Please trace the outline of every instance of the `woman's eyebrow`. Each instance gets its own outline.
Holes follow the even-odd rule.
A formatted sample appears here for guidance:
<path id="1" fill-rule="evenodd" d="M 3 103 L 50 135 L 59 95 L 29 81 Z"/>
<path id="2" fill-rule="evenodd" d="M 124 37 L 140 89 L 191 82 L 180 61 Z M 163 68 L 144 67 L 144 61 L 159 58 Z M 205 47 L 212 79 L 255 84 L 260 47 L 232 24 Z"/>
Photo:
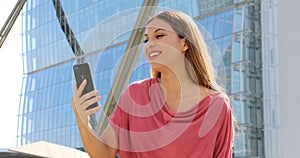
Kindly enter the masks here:
<path id="1" fill-rule="evenodd" d="M 166 29 L 160 28 L 157 29 L 153 32 L 155 33 L 159 31 L 166 31 Z M 144 36 L 148 36 L 148 34 L 144 34 Z"/>
<path id="2" fill-rule="evenodd" d="M 155 33 L 162 30 L 162 31 L 166 31 L 166 29 L 160 28 L 157 29 L 153 32 Z"/>

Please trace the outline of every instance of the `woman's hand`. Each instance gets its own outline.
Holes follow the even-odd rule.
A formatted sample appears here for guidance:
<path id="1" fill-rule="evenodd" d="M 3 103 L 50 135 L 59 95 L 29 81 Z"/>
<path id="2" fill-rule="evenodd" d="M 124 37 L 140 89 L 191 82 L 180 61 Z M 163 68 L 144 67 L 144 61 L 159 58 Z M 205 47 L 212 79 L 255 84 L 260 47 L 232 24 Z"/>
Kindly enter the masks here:
<path id="1" fill-rule="evenodd" d="M 82 142 L 84 146 L 84 147 L 90 156 L 90 157 L 105 158 L 111 157 L 115 157 L 117 150 L 116 148 L 113 148 L 104 143 L 100 140 L 98 135 L 95 131 L 91 129 L 89 122 L 89 115 L 93 114 L 101 109 L 101 106 L 99 106 L 86 110 L 86 108 L 100 100 L 100 96 L 97 96 L 98 92 L 97 90 L 92 91 L 86 94 L 82 95 L 82 93 L 87 83 L 87 80 L 83 80 L 83 81 L 79 87 L 78 89 L 75 85 L 75 90 L 74 95 L 71 100 L 73 110 L 76 117 L 76 121 L 78 126 Z M 116 140 L 114 132 L 112 128 L 109 128 L 113 131 L 109 133 L 114 136 L 113 139 L 109 139 L 110 141 L 112 140 Z M 105 140 L 105 138 L 102 139 Z"/>
<path id="2" fill-rule="evenodd" d="M 87 81 L 85 78 L 78 89 L 76 85 L 75 87 L 75 91 L 74 95 L 71 100 L 73 110 L 75 114 L 78 125 L 82 124 L 81 123 L 86 126 L 88 126 L 89 122 L 89 115 L 90 115 L 100 110 L 101 108 L 101 106 L 100 106 L 87 110 L 85 109 L 88 107 L 92 104 L 97 102 L 100 100 L 100 96 L 97 96 L 98 92 L 97 90 L 92 91 L 86 94 L 82 95 L 82 92 L 85 87 L 87 83 Z"/>

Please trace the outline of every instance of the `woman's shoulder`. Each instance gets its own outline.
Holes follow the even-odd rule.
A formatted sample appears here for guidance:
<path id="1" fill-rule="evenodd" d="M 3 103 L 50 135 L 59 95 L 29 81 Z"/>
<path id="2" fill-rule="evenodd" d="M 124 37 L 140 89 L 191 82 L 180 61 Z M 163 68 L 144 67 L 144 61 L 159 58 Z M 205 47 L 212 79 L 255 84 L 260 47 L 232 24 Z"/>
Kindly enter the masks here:
<path id="1" fill-rule="evenodd" d="M 147 96 L 149 95 L 149 89 L 155 87 L 155 84 L 156 86 L 158 82 L 156 78 L 149 78 L 145 79 L 137 81 L 131 83 L 124 92 L 123 95 L 126 96 L 130 95 L 132 97 L 136 96 L 140 97 L 144 95 Z"/>
<path id="2" fill-rule="evenodd" d="M 149 93 L 151 88 L 158 87 L 154 85 L 159 85 L 155 83 L 158 83 L 156 78 L 149 78 L 147 79 L 136 81 L 130 84 L 120 97 L 122 101 L 123 99 L 128 100 L 128 98 L 129 98 L 135 102 L 148 102 L 150 99 Z"/>
<path id="3" fill-rule="evenodd" d="M 153 85 L 157 83 L 158 83 L 157 78 L 148 78 L 146 79 L 145 79 L 137 81 L 131 83 L 128 87 L 129 90 L 147 90 Z"/>
<path id="4" fill-rule="evenodd" d="M 230 99 L 228 95 L 226 93 L 222 92 L 217 92 L 209 94 L 209 98 L 210 98 L 208 107 L 212 109 L 217 109 L 226 111 L 231 110 Z"/>

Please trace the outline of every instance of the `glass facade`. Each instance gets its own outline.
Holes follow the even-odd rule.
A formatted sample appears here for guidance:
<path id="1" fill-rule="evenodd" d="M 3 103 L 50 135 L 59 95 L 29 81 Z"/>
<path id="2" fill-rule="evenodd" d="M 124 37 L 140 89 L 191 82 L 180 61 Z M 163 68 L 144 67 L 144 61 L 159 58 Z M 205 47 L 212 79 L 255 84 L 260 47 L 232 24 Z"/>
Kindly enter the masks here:
<path id="1" fill-rule="evenodd" d="M 80 149 L 82 145 L 70 102 L 73 92 L 74 81 L 72 67 L 76 63 L 76 59 L 61 29 L 56 16 L 52 0 L 28 0 L 23 15 L 23 38 L 24 72 L 26 76 L 23 81 L 22 98 L 20 103 L 17 146 L 42 140 Z M 187 1 L 173 0 L 160 0 L 157 7 L 179 10 L 191 15 L 194 19 L 206 29 L 205 37 L 208 43 L 214 41 L 218 47 L 223 61 L 213 62 L 217 70 L 224 66 L 225 72 L 222 81 L 233 101 L 232 106 L 239 124 L 239 128 L 236 137 L 234 152 L 235 157 L 264 157 L 264 147 L 262 99 L 262 89 L 260 19 L 260 1 L 228 0 L 191 0 Z M 143 0 L 122 0 L 118 1 L 98 0 L 60 0 L 68 21 L 79 43 L 87 53 L 86 59 L 91 65 L 96 88 L 102 97 L 100 104 L 104 105 L 113 81 L 114 75 L 118 67 L 118 63 L 126 49 L 127 43 L 137 15 L 133 10 L 142 6 Z M 131 82 L 137 80 L 149 77 L 149 66 L 141 53 L 135 69 L 131 77 Z"/>

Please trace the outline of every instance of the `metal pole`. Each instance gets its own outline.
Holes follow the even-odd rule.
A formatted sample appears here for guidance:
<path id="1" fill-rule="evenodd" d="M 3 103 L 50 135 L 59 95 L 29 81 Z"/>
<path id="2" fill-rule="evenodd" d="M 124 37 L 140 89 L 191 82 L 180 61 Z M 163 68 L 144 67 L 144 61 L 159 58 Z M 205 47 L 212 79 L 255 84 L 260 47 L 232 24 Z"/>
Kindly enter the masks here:
<path id="1" fill-rule="evenodd" d="M 132 32 L 127 45 L 126 50 L 121 62 L 114 81 L 111 89 L 107 98 L 107 100 L 103 109 L 103 112 L 98 122 L 96 129 L 97 134 L 100 136 L 103 131 L 106 127 L 108 122 L 107 123 L 107 118 L 113 110 L 115 107 L 116 103 L 116 99 L 119 98 L 121 92 L 127 87 L 130 77 L 130 76 L 139 56 L 142 46 L 140 45 L 143 38 L 145 28 L 144 27 L 150 15 L 151 16 L 152 16 L 155 10 L 158 3 L 158 0 L 144 0 L 142 7 L 138 15 L 137 20 L 135 24 L 134 30 Z"/>
<path id="2" fill-rule="evenodd" d="M 0 48 L 1 48 L 6 38 L 15 22 L 24 5 L 26 1 L 27 0 L 19 0 L 16 4 L 6 21 L 2 28 L 1 27 L 0 36 Z"/>

